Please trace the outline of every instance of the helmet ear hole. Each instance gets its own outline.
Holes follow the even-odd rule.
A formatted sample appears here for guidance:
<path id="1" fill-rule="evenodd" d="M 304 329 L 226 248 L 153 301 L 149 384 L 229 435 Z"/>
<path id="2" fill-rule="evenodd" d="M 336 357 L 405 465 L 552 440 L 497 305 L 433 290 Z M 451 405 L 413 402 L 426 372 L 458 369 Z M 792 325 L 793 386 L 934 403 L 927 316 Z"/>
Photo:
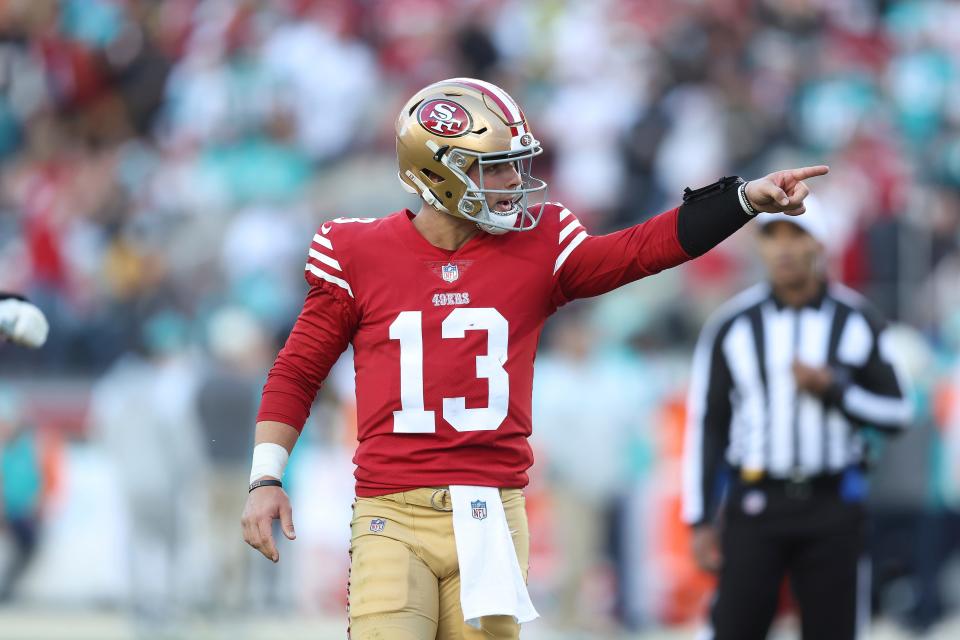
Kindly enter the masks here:
<path id="1" fill-rule="evenodd" d="M 421 172 L 435 184 L 438 184 L 444 181 L 444 178 L 436 173 L 427 168 L 422 168 Z M 450 197 L 449 193 L 447 197 Z"/>

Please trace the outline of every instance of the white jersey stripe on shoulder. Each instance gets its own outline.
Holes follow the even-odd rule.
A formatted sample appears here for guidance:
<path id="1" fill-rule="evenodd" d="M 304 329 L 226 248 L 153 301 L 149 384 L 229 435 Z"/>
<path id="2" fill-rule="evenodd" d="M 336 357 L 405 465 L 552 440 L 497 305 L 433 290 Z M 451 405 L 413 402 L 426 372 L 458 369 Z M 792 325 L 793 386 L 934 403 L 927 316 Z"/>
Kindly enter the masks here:
<path id="1" fill-rule="evenodd" d="M 581 231 L 566 247 L 560 254 L 556 261 L 554 271 L 555 275 L 570 255 L 589 235 L 585 231 Z"/>
<path id="2" fill-rule="evenodd" d="M 561 230 L 559 237 L 559 243 L 563 243 L 564 239 L 570 235 L 576 228 L 583 227 L 575 217 L 566 227 Z"/>
<path id="3" fill-rule="evenodd" d="M 322 246 L 330 250 L 333 250 L 332 244 L 329 239 L 319 234 L 314 234 L 313 241 Z"/>
<path id="4" fill-rule="evenodd" d="M 317 277 L 345 289 L 351 297 L 355 297 L 348 283 L 342 279 L 327 273 L 315 265 L 308 263 L 305 268 L 305 270 L 310 272 Z"/>
<path id="5" fill-rule="evenodd" d="M 338 271 L 343 271 L 338 261 L 319 252 L 313 249 L 309 249 L 309 257 L 336 269 Z"/>
<path id="6" fill-rule="evenodd" d="M 563 208 L 560 212 L 559 214 L 559 218 L 561 222 L 568 217 L 574 214 L 567 208 Z"/>
<path id="7" fill-rule="evenodd" d="M 371 217 L 341 217 L 330 220 L 329 222 L 337 224 L 348 224 L 355 223 L 368 224 L 376 222 L 380 219 L 379 218 Z"/>

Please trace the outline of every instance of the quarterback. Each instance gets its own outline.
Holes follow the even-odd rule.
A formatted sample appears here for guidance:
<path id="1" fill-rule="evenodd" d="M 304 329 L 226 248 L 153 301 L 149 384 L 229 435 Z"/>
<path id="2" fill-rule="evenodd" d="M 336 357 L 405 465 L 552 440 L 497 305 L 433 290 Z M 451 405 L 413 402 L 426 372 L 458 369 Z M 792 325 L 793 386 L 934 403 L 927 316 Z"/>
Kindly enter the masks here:
<path id="1" fill-rule="evenodd" d="M 591 236 L 571 210 L 546 200 L 546 184 L 532 175 L 531 164 L 542 149 L 518 104 L 499 87 L 477 79 L 459 78 L 434 83 L 411 97 L 395 122 L 399 176 L 405 188 L 423 199 L 418 213 L 402 210 L 380 218 L 342 218 L 323 223 L 311 240 L 304 275 L 310 286 L 304 306 L 262 392 L 248 499 L 242 518 L 244 540 L 275 562 L 280 559 L 271 535 L 272 520 L 279 518 L 284 536 L 295 538 L 291 508 L 281 483 L 286 462 L 327 372 L 349 344 L 354 350 L 358 420 L 358 442 L 349 588 L 350 631 L 354 639 L 517 638 L 521 624 L 538 616 L 525 589 L 529 541 L 523 493 L 533 459 L 529 444 L 533 369 L 538 340 L 546 318 L 570 300 L 598 295 L 700 256 L 744 225 L 759 211 L 802 214 L 808 189 L 803 180 L 827 173 L 825 165 L 780 171 L 749 182 L 733 177 L 684 193 L 682 204 L 641 224 L 605 236 Z"/>

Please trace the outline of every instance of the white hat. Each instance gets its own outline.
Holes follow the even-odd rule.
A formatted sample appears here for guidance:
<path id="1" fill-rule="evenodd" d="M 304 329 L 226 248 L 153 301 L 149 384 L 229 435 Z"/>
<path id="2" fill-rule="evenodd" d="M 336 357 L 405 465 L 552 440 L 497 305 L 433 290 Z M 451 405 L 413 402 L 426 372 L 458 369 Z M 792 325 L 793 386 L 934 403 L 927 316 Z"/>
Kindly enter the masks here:
<path id="1" fill-rule="evenodd" d="M 813 194 L 809 194 L 804 201 L 806 211 L 803 215 L 794 216 L 781 213 L 768 213 L 762 212 L 757 215 L 757 222 L 762 228 L 774 222 L 782 221 L 791 223 L 805 231 L 814 238 L 825 245 L 828 241 L 828 227 L 821 202 Z"/>

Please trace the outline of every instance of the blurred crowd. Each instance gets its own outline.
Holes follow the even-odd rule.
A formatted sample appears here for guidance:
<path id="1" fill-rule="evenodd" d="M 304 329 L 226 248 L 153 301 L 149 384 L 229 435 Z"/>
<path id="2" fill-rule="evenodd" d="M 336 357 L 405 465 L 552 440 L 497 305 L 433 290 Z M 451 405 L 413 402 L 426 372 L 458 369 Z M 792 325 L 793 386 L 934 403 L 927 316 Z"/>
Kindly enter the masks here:
<path id="1" fill-rule="evenodd" d="M 240 541 L 237 527 L 259 387 L 302 302 L 306 287 L 300 277 L 309 241 L 320 221 L 344 215 L 377 216 L 414 204 L 396 181 L 393 126 L 396 110 L 419 87 L 444 77 L 475 76 L 500 84 L 520 102 L 546 151 L 533 168 L 550 183 L 550 199 L 567 204 L 595 234 L 633 224 L 677 203 L 683 188 L 800 163 L 828 163 L 832 172 L 815 187 L 829 214 L 831 271 L 904 325 L 902 341 L 921 411 L 917 430 L 878 461 L 877 502 L 878 604 L 907 623 L 926 628 L 960 597 L 938 588 L 942 558 L 912 549 L 919 534 L 930 550 L 947 546 L 960 499 L 960 134 L 960 3 L 946 0 L 165 0 L 4 0 L 0 10 L 0 289 L 23 292 L 50 316 L 50 341 L 39 354 L 3 347 L 0 371 L 38 427 L 97 445 L 124 485 L 116 500 L 136 557 L 148 554 L 168 569 L 127 576 L 145 618 L 163 619 L 154 590 L 173 592 L 185 560 L 173 558 L 188 524 L 202 521 L 212 540 Z M 700 261 L 602 300 L 561 313 L 545 341 L 536 389 L 538 462 L 531 499 L 531 529 L 550 532 L 534 543 L 533 588 L 570 622 L 603 619 L 634 625 L 687 621 L 700 612 L 710 581 L 694 572 L 676 520 L 678 435 L 690 349 L 704 316 L 730 294 L 760 277 L 747 231 Z M 303 448 L 303 487 L 328 471 L 310 471 L 309 459 L 347 475 L 328 499 L 333 513 L 349 504 L 350 377 L 347 365 L 324 393 Z M 304 556 L 325 567 L 296 574 L 311 596 L 338 594 L 345 532 L 330 533 L 321 512 L 314 523 L 317 543 Z M 243 602 L 245 550 L 232 546 L 210 571 Z M 207 509 L 169 499 L 185 482 L 206 486 Z M 68 478 L 47 483 L 48 512 L 67 509 Z M 33 470 L 31 497 L 45 475 Z"/>

